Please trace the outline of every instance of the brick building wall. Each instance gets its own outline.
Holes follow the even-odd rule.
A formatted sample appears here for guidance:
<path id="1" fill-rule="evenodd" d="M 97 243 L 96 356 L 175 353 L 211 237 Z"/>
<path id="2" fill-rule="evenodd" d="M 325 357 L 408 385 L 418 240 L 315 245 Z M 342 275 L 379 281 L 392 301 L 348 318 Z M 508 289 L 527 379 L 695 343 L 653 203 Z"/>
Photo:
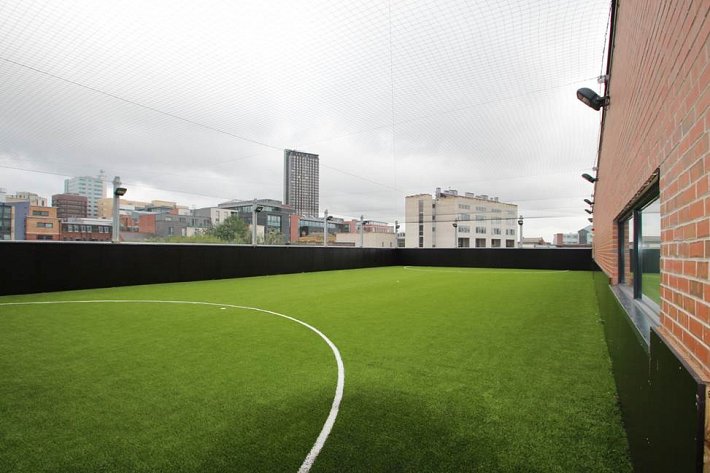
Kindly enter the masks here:
<path id="1" fill-rule="evenodd" d="M 28 213 L 25 222 L 25 240 L 49 240 L 58 241 L 60 233 L 59 220 L 57 217 L 57 209 L 52 207 L 36 206 L 30 205 Z"/>
<path id="2" fill-rule="evenodd" d="M 611 103 L 605 112 L 599 160 L 598 181 L 595 185 L 594 228 L 594 258 L 614 283 L 619 282 L 617 227 L 616 220 L 658 170 L 661 224 L 661 257 L 660 332 L 692 363 L 706 373 L 710 365 L 710 284 L 708 280 L 708 261 L 710 257 L 710 172 L 709 136 L 710 64 L 710 2 L 703 0 L 649 2 L 645 0 L 628 0 L 618 3 L 608 91 Z"/>
<path id="3" fill-rule="evenodd" d="M 74 194 L 56 194 L 52 196 L 52 206 L 57 208 L 57 217 L 61 220 L 72 218 L 86 218 L 88 211 L 88 198 L 85 196 Z"/>

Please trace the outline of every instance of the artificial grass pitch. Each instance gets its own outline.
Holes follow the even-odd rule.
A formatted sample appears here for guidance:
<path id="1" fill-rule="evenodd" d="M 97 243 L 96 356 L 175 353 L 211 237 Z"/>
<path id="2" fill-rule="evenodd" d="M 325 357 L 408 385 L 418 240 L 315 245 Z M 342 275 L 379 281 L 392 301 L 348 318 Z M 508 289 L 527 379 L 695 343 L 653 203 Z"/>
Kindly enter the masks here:
<path id="1" fill-rule="evenodd" d="M 379 268 L 371 269 L 5 297 L 0 302 L 119 299 L 204 301 L 263 308 L 291 316 L 317 327 L 338 346 L 345 365 L 345 394 L 333 430 L 311 471 L 349 471 L 622 472 L 631 470 L 590 273 L 446 268 Z M 297 323 L 268 314 L 216 306 L 149 303 L 96 303 L 0 306 L 0 470 L 5 471 L 296 471 L 318 436 L 333 401 L 337 372 L 333 353 L 320 337 Z"/>

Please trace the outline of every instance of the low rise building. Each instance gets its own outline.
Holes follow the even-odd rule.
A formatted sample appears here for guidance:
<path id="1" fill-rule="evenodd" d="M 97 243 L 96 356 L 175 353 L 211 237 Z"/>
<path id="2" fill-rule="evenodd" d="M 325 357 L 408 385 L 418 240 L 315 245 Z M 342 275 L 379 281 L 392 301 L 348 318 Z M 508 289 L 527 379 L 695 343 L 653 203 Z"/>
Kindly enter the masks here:
<path id="1" fill-rule="evenodd" d="M 405 198 L 405 214 L 407 226 L 405 248 L 467 248 L 471 247 L 482 248 L 516 248 L 518 208 L 515 204 L 500 202 L 498 198 L 466 192 L 463 195 L 452 189 L 442 191 L 438 187 L 434 195 L 426 194 L 411 195 Z"/>
<path id="2" fill-rule="evenodd" d="M 264 226 L 264 235 L 278 235 L 283 239 L 284 243 L 288 243 L 291 239 L 293 233 L 291 219 L 294 214 L 294 210 L 291 206 L 285 205 L 280 201 L 273 199 L 256 199 L 254 200 L 234 200 L 218 204 L 218 208 L 223 209 L 231 210 L 251 227 L 252 223 L 253 210 L 256 205 L 260 209 L 257 213 L 257 229 Z"/>
<path id="3" fill-rule="evenodd" d="M 26 218 L 25 227 L 25 240 L 42 240 L 59 241 L 60 233 L 59 219 L 57 217 L 57 209 L 53 207 L 39 206 L 30 205 L 28 214 Z"/>
<path id="4" fill-rule="evenodd" d="M 193 210 L 191 215 L 198 217 L 204 217 L 209 218 L 212 226 L 217 226 L 224 222 L 229 217 L 236 213 L 236 211 L 232 209 L 215 207 L 208 207 Z"/>
<path id="5" fill-rule="evenodd" d="M 112 221 L 108 219 L 82 218 L 69 218 L 61 222 L 60 227 L 60 239 L 63 241 L 111 241 L 112 233 Z"/>
<path id="6" fill-rule="evenodd" d="M 14 208 L 12 205 L 2 202 L 0 202 L 0 240 L 13 240 L 13 230 Z"/>

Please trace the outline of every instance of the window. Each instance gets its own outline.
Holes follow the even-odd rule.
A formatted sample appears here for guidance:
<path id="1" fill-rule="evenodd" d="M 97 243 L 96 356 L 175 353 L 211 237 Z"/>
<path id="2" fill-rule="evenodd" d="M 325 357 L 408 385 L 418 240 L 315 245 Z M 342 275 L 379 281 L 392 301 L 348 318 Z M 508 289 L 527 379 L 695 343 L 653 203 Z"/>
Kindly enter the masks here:
<path id="1" fill-rule="evenodd" d="M 515 240 L 507 239 L 506 240 L 506 248 L 514 248 L 515 246 Z"/>
<path id="2" fill-rule="evenodd" d="M 476 209 L 476 211 L 482 212 L 486 212 L 487 211 L 486 207 L 481 206 L 477 206 Z"/>
<path id="3" fill-rule="evenodd" d="M 459 225 L 458 228 L 459 233 L 470 233 L 470 226 L 466 225 Z"/>
<path id="4" fill-rule="evenodd" d="M 40 228 L 53 228 L 53 223 L 49 222 L 37 222 L 37 227 Z"/>
<path id="5" fill-rule="evenodd" d="M 49 215 L 49 211 L 33 210 L 32 213 L 33 216 L 43 216 L 48 217 Z"/>
<path id="6" fill-rule="evenodd" d="M 486 240 L 482 238 L 479 238 L 475 239 L 475 247 L 478 248 L 485 248 L 486 246 Z"/>
<path id="7" fill-rule="evenodd" d="M 267 226 L 271 226 L 280 228 L 281 226 L 281 216 L 277 215 L 267 215 Z"/>
<path id="8" fill-rule="evenodd" d="M 470 246 L 470 239 L 468 238 L 458 238 L 458 242 L 457 243 L 459 248 L 469 248 Z"/>
<path id="9" fill-rule="evenodd" d="M 631 288 L 634 299 L 647 299 L 660 306 L 660 202 L 658 198 L 658 185 L 656 182 L 651 188 L 638 202 L 634 204 L 626 216 L 617 222 L 620 243 L 618 253 L 619 275 L 619 283 Z"/>
<path id="10" fill-rule="evenodd" d="M 477 226 L 475 230 L 477 234 L 486 234 L 486 227 L 481 226 Z"/>
<path id="11" fill-rule="evenodd" d="M 497 235 L 501 235 L 501 229 L 499 228 L 493 228 L 492 230 L 492 234 Z"/>
<path id="12" fill-rule="evenodd" d="M 494 248 L 500 248 L 501 246 L 501 240 L 499 239 L 492 239 L 491 242 L 491 247 Z"/>

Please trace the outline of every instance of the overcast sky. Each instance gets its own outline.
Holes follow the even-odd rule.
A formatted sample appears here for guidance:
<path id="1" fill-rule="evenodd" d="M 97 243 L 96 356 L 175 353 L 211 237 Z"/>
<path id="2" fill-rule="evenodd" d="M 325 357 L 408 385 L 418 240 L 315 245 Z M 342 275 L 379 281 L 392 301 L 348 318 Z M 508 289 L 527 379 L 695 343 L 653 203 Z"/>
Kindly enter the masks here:
<path id="1" fill-rule="evenodd" d="M 526 220 L 525 235 L 550 239 L 555 232 L 576 231 L 588 224 L 582 199 L 590 197 L 594 187 L 578 176 L 595 166 L 601 114 L 584 106 L 575 97 L 576 88 L 587 87 L 602 92 L 596 78 L 602 73 L 610 0 L 353 1 L 349 0 L 235 1 L 63 1 L 1 0 L 0 5 L 0 185 L 10 193 L 29 190 L 48 197 L 63 190 L 64 176 L 95 175 L 102 169 L 111 177 L 118 174 L 129 189 L 126 198 L 137 200 L 164 199 L 195 207 L 213 206 L 227 199 L 282 198 L 283 147 L 320 154 L 320 209 L 337 216 L 404 222 L 404 196 L 432 192 L 439 187 L 490 195 L 518 205 Z"/>

